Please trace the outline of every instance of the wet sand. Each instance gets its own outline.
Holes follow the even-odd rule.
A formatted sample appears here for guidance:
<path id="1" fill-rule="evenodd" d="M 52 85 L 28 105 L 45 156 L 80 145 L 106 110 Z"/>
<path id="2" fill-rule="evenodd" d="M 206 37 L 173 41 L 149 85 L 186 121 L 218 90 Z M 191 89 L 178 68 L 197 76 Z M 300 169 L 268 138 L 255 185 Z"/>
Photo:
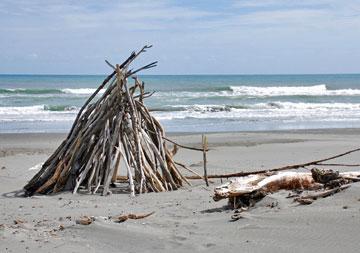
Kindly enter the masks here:
<path id="1" fill-rule="evenodd" d="M 131 198 L 126 194 L 116 194 L 105 196 L 63 193 L 50 196 L 35 196 L 28 198 L 20 197 L 20 190 L 37 171 L 30 168 L 44 161 L 64 138 L 65 134 L 1 134 L 0 142 L 0 252 L 221 252 L 237 251 L 246 252 L 356 252 L 360 245 L 358 237 L 360 230 L 360 183 L 355 183 L 348 189 L 333 196 L 318 200 L 307 206 L 301 206 L 286 197 L 289 192 L 283 191 L 267 196 L 252 209 L 244 213 L 242 219 L 234 222 L 230 219 L 233 211 L 226 208 L 226 201 L 214 202 L 211 197 L 214 187 L 221 182 L 217 180 L 207 188 L 202 181 L 192 181 L 193 185 L 174 192 L 160 193 L 151 193 Z M 229 133 L 210 133 L 208 137 L 211 150 L 208 154 L 208 166 L 210 174 L 216 174 L 276 167 L 323 158 L 358 147 L 360 142 L 360 129 L 330 129 L 328 130 L 317 130 Z M 175 159 L 202 173 L 202 153 L 180 149 Z M 129 220 L 119 224 L 108 221 L 106 217 L 127 213 L 143 214 L 155 211 L 153 215 L 144 219 L 136 220 Z M 171 138 L 185 145 L 200 146 L 201 138 L 200 134 L 172 134 Z M 83 215 L 95 216 L 95 222 L 87 226 L 75 224 L 75 220 Z M 337 160 L 337 162 L 360 163 L 360 155 L 356 153 Z M 335 168 L 342 171 L 360 169 L 360 168 Z M 14 224 L 14 220 L 18 220 L 19 224 Z"/>

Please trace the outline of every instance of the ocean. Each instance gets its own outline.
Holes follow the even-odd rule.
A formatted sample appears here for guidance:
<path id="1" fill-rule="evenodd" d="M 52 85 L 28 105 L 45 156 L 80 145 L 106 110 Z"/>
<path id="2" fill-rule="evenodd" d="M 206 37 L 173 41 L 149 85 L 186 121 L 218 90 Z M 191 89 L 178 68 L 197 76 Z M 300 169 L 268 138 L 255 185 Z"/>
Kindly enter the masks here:
<path id="1" fill-rule="evenodd" d="M 153 75 L 139 76 L 145 83 L 146 91 L 155 91 L 154 95 L 147 99 L 145 103 L 164 126 L 167 132 L 201 132 L 246 131 L 335 128 L 360 128 L 360 74 L 334 74 L 332 75 Z M 0 133 L 47 132 L 67 132 L 70 128 L 80 107 L 102 81 L 106 77 L 99 75 L 0 75 Z"/>

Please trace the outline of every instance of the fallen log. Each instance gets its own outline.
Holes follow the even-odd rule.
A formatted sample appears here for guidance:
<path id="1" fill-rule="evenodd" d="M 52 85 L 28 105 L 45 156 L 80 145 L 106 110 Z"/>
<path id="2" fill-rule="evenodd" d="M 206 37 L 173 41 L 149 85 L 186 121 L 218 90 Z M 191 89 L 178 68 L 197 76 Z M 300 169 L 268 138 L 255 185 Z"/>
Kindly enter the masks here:
<path id="1" fill-rule="evenodd" d="M 317 182 L 317 179 L 312 172 L 301 172 L 287 171 L 285 172 L 278 172 L 272 175 L 262 174 L 256 174 L 235 178 L 226 183 L 215 188 L 213 198 L 216 202 L 222 199 L 228 199 L 229 203 L 233 208 L 244 207 L 248 207 L 268 194 L 282 190 L 318 190 L 323 188 L 331 182 L 332 180 L 343 179 L 342 184 L 344 185 L 335 187 L 333 189 L 343 189 L 347 184 L 358 181 L 357 179 L 360 179 L 360 172 L 346 172 L 338 173 L 338 178 L 333 178 L 323 183 Z M 324 193 L 332 193 L 337 192 L 337 190 L 333 190 Z M 353 177 L 356 180 L 352 180 Z"/>

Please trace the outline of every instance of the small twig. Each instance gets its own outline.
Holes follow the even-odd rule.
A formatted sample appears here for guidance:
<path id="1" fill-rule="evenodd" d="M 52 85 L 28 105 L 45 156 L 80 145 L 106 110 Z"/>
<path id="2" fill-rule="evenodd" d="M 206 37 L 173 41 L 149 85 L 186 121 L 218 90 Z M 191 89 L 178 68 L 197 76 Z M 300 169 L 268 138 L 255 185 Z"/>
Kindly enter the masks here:
<path id="1" fill-rule="evenodd" d="M 135 70 L 135 71 L 130 70 L 127 74 L 128 77 L 133 75 L 140 71 L 147 69 L 154 68 L 152 67 L 156 67 L 158 62 L 156 61 L 155 61 L 140 68 Z"/>
<path id="2" fill-rule="evenodd" d="M 359 182 L 360 180 L 360 178 L 358 177 L 344 176 L 341 177 L 341 178 L 355 182 Z"/>
<path id="3" fill-rule="evenodd" d="M 151 92 L 146 92 L 143 94 L 143 98 L 147 98 L 152 96 L 155 92 L 155 91 Z M 138 94 L 140 95 L 135 95 L 133 98 L 135 99 L 140 97 L 142 95 Z"/>
<path id="4" fill-rule="evenodd" d="M 294 201 L 296 201 L 302 204 L 309 204 L 313 201 L 310 200 L 316 200 L 316 199 L 321 197 L 322 198 L 329 197 L 327 196 L 333 195 L 333 194 L 348 188 L 352 185 L 350 184 L 346 184 L 332 189 L 321 191 L 322 192 L 317 192 L 299 197 L 294 199 Z M 307 201 L 308 200 L 310 201 Z"/>
<path id="5" fill-rule="evenodd" d="M 116 67 L 109 62 L 110 61 L 105 60 L 106 64 L 112 68 L 114 70 L 116 70 Z"/>
<path id="6" fill-rule="evenodd" d="M 156 212 L 150 212 L 152 213 L 145 214 L 141 214 L 139 215 L 130 213 L 130 214 L 125 215 L 121 215 L 113 217 L 111 217 L 111 220 L 115 222 L 120 223 L 125 221 L 129 219 L 142 219 L 150 216 Z"/>

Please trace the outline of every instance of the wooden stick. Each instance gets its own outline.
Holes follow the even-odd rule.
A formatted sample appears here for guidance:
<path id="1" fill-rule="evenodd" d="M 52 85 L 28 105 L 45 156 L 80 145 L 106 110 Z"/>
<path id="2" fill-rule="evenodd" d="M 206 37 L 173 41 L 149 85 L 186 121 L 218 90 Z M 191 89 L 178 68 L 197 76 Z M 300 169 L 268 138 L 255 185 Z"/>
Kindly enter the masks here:
<path id="1" fill-rule="evenodd" d="M 305 163 L 292 165 L 289 165 L 277 168 L 265 170 L 261 170 L 244 172 L 240 172 L 225 174 L 218 174 L 208 175 L 208 178 L 225 178 L 238 177 L 247 176 L 253 174 L 263 174 L 271 172 L 285 171 L 286 170 L 297 169 L 307 167 L 313 165 L 321 165 L 322 162 L 332 160 L 352 153 L 360 151 L 360 148 L 355 148 L 357 149 L 350 150 L 346 152 L 326 158 Z M 191 178 L 188 177 L 188 179 L 202 179 L 201 177 L 192 176 Z"/>
<path id="2" fill-rule="evenodd" d="M 178 143 L 166 137 L 163 137 L 163 139 L 176 145 L 182 148 L 196 151 L 200 151 L 202 152 L 205 150 L 202 148 L 197 148 L 184 145 Z M 207 146 L 206 148 L 206 151 L 209 151 L 210 149 L 209 150 Z"/>
<path id="3" fill-rule="evenodd" d="M 310 199 L 315 200 L 318 198 L 324 198 L 329 196 L 333 194 L 348 188 L 352 185 L 350 184 L 347 184 L 331 189 L 318 192 L 316 192 L 296 198 L 293 200 L 302 203 L 304 199 Z"/>
<path id="4" fill-rule="evenodd" d="M 135 196 L 135 192 L 133 178 L 132 174 L 131 169 L 127 161 L 125 160 L 127 159 L 124 159 L 124 163 L 127 169 L 129 181 L 130 187 L 130 193 L 131 197 L 134 197 Z M 120 148 L 116 147 L 120 152 L 123 157 L 125 157 L 125 155 L 122 150 L 122 146 L 118 147 Z"/>
<path id="5" fill-rule="evenodd" d="M 207 188 L 209 185 L 207 173 L 207 161 L 206 152 L 208 143 L 207 142 L 207 137 L 204 135 L 202 135 L 202 139 L 203 153 L 203 162 L 204 172 L 204 176 Z"/>
<path id="6" fill-rule="evenodd" d="M 341 167 L 339 166 L 344 167 L 360 167 L 360 164 L 350 164 L 334 163 L 318 163 L 315 165 L 322 166 L 337 166 Z"/>
<path id="7" fill-rule="evenodd" d="M 199 174 L 195 171 L 191 169 L 185 165 L 181 163 L 177 162 L 174 161 L 175 164 L 180 166 L 190 172 L 196 175 L 196 179 L 198 178 L 203 180 L 206 181 L 205 177 Z M 195 179 L 191 176 L 183 176 L 187 179 Z M 208 182 L 213 183 L 214 183 L 213 181 L 209 180 L 208 181 Z"/>

